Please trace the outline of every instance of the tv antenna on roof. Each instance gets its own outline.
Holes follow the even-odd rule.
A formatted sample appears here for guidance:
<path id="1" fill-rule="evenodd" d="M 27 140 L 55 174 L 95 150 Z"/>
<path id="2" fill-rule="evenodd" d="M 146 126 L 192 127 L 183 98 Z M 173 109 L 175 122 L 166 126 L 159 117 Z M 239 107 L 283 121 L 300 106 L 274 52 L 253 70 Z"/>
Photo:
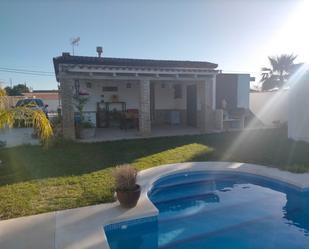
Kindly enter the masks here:
<path id="1" fill-rule="evenodd" d="M 74 47 L 79 45 L 80 39 L 80 37 L 75 37 L 77 38 L 71 38 L 70 42 L 72 46 L 72 53 L 74 56 Z"/>

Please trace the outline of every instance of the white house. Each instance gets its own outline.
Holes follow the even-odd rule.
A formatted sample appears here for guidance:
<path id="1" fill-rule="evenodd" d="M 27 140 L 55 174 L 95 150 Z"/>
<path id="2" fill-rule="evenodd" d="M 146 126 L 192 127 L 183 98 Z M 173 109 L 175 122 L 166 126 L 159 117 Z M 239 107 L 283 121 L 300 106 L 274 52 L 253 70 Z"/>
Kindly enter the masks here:
<path id="1" fill-rule="evenodd" d="M 237 75 L 223 76 L 217 68 L 217 64 L 203 61 L 181 61 L 111 58 L 101 57 L 72 56 L 68 53 L 63 53 L 62 56 L 54 58 L 54 66 L 57 80 L 60 84 L 60 93 L 62 105 L 63 125 L 64 137 L 75 139 L 74 125 L 75 119 L 73 100 L 74 94 L 83 94 L 88 96 L 88 101 L 84 109 L 86 118 L 91 122 L 104 134 L 108 134 L 117 127 L 126 128 L 135 128 L 140 136 L 151 136 L 155 129 L 168 129 L 169 133 L 182 127 L 181 134 L 193 129 L 197 132 L 209 132 L 222 130 L 224 125 L 223 114 L 221 107 L 222 100 L 226 99 L 228 108 L 249 109 L 249 75 Z M 240 121 L 240 127 L 243 127 L 244 111 L 238 119 L 231 118 L 226 122 Z M 236 81 L 230 79 L 234 77 Z"/>

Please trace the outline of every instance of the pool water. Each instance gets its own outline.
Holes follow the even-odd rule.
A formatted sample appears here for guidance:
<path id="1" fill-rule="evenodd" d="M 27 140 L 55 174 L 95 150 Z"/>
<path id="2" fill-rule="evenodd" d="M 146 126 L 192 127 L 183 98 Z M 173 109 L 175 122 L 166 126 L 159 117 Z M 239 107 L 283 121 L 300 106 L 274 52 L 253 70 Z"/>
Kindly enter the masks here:
<path id="1" fill-rule="evenodd" d="M 210 172 L 194 172 L 177 174 L 163 178 L 156 182 L 149 193 L 149 198 L 159 210 L 159 217 L 152 217 L 110 225 L 104 228 L 111 249 L 161 249 L 165 248 L 176 249 L 200 249 L 204 248 L 215 249 L 229 248 L 242 249 L 273 249 L 277 248 L 284 249 L 309 249 L 309 191 L 302 192 L 286 184 L 255 176 L 242 174 Z"/>

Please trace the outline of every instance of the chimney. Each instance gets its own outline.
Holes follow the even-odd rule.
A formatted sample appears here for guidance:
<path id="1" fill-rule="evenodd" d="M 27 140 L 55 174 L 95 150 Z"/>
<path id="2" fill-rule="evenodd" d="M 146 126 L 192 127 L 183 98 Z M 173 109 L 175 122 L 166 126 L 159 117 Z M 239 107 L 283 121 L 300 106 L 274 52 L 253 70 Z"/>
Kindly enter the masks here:
<path id="1" fill-rule="evenodd" d="M 63 57 L 67 57 L 70 56 L 70 53 L 66 52 L 63 52 L 62 55 Z"/>
<path id="2" fill-rule="evenodd" d="M 96 51 L 98 54 L 99 59 L 100 58 L 103 51 L 103 48 L 101 46 L 97 46 L 99 47 L 96 47 Z"/>

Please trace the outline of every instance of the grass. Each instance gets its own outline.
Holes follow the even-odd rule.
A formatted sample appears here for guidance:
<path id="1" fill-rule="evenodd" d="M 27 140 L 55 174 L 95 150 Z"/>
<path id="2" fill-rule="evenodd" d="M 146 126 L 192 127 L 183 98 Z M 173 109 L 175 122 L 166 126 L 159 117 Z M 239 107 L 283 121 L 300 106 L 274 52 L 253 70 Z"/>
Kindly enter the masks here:
<path id="1" fill-rule="evenodd" d="M 48 149 L 37 146 L 23 146 L 0 150 L 0 157 L 2 161 L 0 165 L 0 219 L 5 219 L 57 210 L 113 201 L 113 181 L 111 173 L 113 167 L 120 164 L 130 163 L 140 170 L 163 164 L 179 162 L 196 161 L 223 160 L 256 163 L 266 165 L 296 172 L 303 172 L 309 170 L 309 144 L 300 142 L 295 143 L 286 138 L 286 130 L 266 130 L 237 133 L 239 132 L 196 136 L 188 136 L 168 138 L 160 138 L 94 143 L 89 144 L 68 142 L 58 144 Z"/>

